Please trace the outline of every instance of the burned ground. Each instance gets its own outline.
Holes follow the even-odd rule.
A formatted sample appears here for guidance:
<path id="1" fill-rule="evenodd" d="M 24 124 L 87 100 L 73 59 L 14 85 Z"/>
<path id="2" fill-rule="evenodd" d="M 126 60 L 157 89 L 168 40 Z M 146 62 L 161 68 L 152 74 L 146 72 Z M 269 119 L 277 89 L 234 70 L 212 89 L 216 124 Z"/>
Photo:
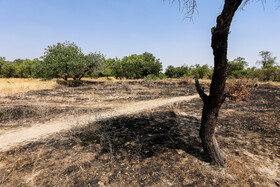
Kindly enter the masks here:
<path id="1" fill-rule="evenodd" d="M 228 168 L 217 168 L 204 161 L 200 140 L 198 136 L 202 103 L 199 99 L 195 99 L 190 102 L 184 102 L 137 114 L 109 119 L 86 125 L 80 128 L 75 128 L 70 131 L 55 134 L 47 138 L 8 150 L 0 153 L 0 185 L 5 186 L 128 186 L 277 186 L 280 181 L 280 157 L 279 121 L 280 97 L 280 88 L 262 85 L 252 91 L 248 101 L 241 101 L 237 102 L 228 100 L 224 103 L 220 113 L 217 130 L 217 139 L 220 143 L 222 149 L 227 156 Z M 174 83 L 174 86 L 164 83 L 155 84 L 151 87 L 134 83 L 119 83 L 112 85 L 93 85 L 101 88 L 93 94 L 112 91 L 108 98 L 115 94 L 116 99 L 123 93 L 137 101 L 139 95 L 145 99 L 161 97 L 174 97 L 176 90 L 180 93 L 187 95 L 195 92 L 192 85 Z M 68 88 L 56 88 L 56 93 L 44 91 L 45 95 L 53 94 L 58 96 L 52 96 L 53 102 L 57 102 L 64 94 L 58 92 L 64 92 L 70 94 L 80 91 L 81 99 L 86 90 L 93 90 L 88 86 Z M 33 91 L 30 95 L 39 95 L 40 91 Z M 135 94 L 134 86 L 139 88 L 137 92 L 142 94 Z M 117 102 L 126 102 L 122 98 Z"/>
<path id="2" fill-rule="evenodd" d="M 60 118 L 66 115 L 77 115 L 87 113 L 94 113 L 110 109 L 111 108 L 118 104 L 136 101 L 142 101 L 160 98 L 167 98 L 195 94 L 194 90 L 191 85 L 184 81 L 175 81 L 167 82 L 159 81 L 146 83 L 142 81 L 135 81 L 93 82 L 88 81 L 78 87 L 70 87 L 63 85 L 58 86 L 53 89 L 31 91 L 24 93 L 20 93 L 2 97 L 0 101 L 0 133 L 4 131 L 21 127 L 26 127 L 32 124 L 41 123 L 50 119 Z"/>

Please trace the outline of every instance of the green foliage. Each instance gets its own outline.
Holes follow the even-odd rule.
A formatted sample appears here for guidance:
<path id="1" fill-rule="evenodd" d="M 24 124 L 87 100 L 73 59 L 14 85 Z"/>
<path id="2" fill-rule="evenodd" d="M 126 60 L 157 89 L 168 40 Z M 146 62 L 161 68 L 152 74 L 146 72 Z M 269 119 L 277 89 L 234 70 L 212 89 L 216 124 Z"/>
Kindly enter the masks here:
<path id="1" fill-rule="evenodd" d="M 165 71 L 165 75 L 170 78 L 174 78 L 175 72 L 175 67 L 171 65 L 167 67 Z"/>
<path id="2" fill-rule="evenodd" d="M 101 76 L 114 76 L 119 79 L 143 79 L 149 81 L 158 79 L 171 78 L 192 77 L 196 75 L 200 78 L 212 78 L 213 73 L 213 69 L 207 65 L 200 66 L 199 64 L 190 67 L 185 65 L 177 67 L 171 65 L 167 67 L 165 73 L 161 73 L 162 67 L 162 63 L 151 53 L 146 52 L 140 55 L 133 54 L 133 55 L 123 57 L 122 59 L 115 58 L 106 60 L 104 55 L 99 52 L 91 53 L 84 55 L 79 47 L 73 43 L 67 42 L 68 41 L 51 46 L 48 46 L 42 59 L 43 60 L 35 59 L 17 59 L 12 62 L 6 61 L 5 57 L 0 57 L 0 77 L 11 78 L 11 77 L 20 78 L 40 78 L 44 80 L 55 78 L 62 78 L 66 81 L 69 77 L 75 79 L 71 85 L 76 85 L 82 77 L 87 76 L 97 78 Z M 273 57 L 269 51 L 261 51 L 260 55 L 263 59 L 257 63 L 262 64 L 262 68 L 250 67 L 252 68 L 247 68 L 248 64 L 244 58 L 239 57 L 229 62 L 229 78 L 246 78 L 257 79 L 261 81 L 280 81 L 280 66 L 276 66 L 276 57 Z"/>
<path id="3" fill-rule="evenodd" d="M 5 62 L 2 67 L 2 73 L 3 77 L 7 78 L 16 77 L 17 77 L 16 74 L 16 64 L 12 62 Z"/>
<path id="4" fill-rule="evenodd" d="M 126 78 L 127 79 L 138 79 L 143 78 L 149 75 L 149 74 L 153 74 L 157 77 L 162 69 L 162 64 L 159 60 L 155 58 L 153 54 L 145 52 L 141 55 L 137 55 L 135 54 L 128 56 L 123 57 L 121 60 L 117 58 L 113 59 L 108 59 L 107 62 L 108 72 L 113 76 L 120 79 Z"/>
<path id="5" fill-rule="evenodd" d="M 269 51 L 262 51 L 258 53 L 260 54 L 259 55 L 263 58 L 262 59 L 261 61 L 257 61 L 257 63 L 262 65 L 262 67 L 264 67 L 268 65 L 272 65 L 272 66 L 276 64 L 276 61 L 277 57 L 272 57 L 272 53 Z"/>
<path id="6" fill-rule="evenodd" d="M 34 69 L 33 76 L 35 77 L 39 77 L 47 79 L 56 78 L 62 78 L 66 81 L 68 78 L 72 78 L 75 80 L 79 80 L 85 76 L 92 76 L 93 73 L 104 71 L 105 67 L 105 58 L 103 54 L 99 53 L 89 53 L 88 55 L 84 55 L 79 47 L 75 43 L 71 43 L 67 41 L 63 43 L 58 43 L 52 46 L 48 46 L 43 57 L 42 56 L 43 61 L 39 62 L 33 66 L 33 71 Z"/>
<path id="7" fill-rule="evenodd" d="M 7 61 L 6 62 L 4 57 L 0 58 L 0 77 L 11 78 L 11 77 L 20 78 L 30 78 L 31 76 L 31 68 L 36 59 L 32 60 L 28 59 L 17 59 L 12 62 Z"/>
<path id="8" fill-rule="evenodd" d="M 146 76 L 147 79 L 152 80 L 157 80 L 159 78 L 154 74 L 150 74 Z"/>
<path id="9" fill-rule="evenodd" d="M 6 60 L 5 57 L 0 57 L 0 77 L 4 76 L 3 75 L 2 72 L 2 67 L 4 64 Z"/>
<path id="10" fill-rule="evenodd" d="M 50 75 L 49 78 L 47 78 L 49 73 L 48 70 L 47 72 L 45 67 L 46 65 L 43 61 L 37 60 L 36 61 L 32 66 L 31 69 L 32 74 L 30 75 L 34 78 L 42 78 L 43 80 L 50 79 L 51 79 Z"/>
<path id="11" fill-rule="evenodd" d="M 167 76 L 170 78 L 180 78 L 186 76 L 186 77 L 191 76 L 197 75 L 200 78 L 205 78 L 203 77 L 211 78 L 212 74 L 212 70 L 206 65 L 200 66 L 199 64 L 195 64 L 197 65 L 189 67 L 187 66 L 179 66 L 181 67 L 168 66 L 165 72 L 166 76 Z"/>
<path id="12" fill-rule="evenodd" d="M 158 76 L 159 79 L 164 79 L 168 78 L 167 75 L 163 74 L 165 73 L 160 73 Z"/>
<path id="13" fill-rule="evenodd" d="M 232 61 L 230 61 L 228 62 L 230 66 L 229 67 L 229 76 L 231 77 L 238 78 L 245 77 L 247 74 L 247 70 L 246 72 L 245 67 L 249 66 L 248 65 L 248 62 L 245 61 L 245 58 L 239 57 L 237 58 Z"/>
<path id="14" fill-rule="evenodd" d="M 211 71 L 209 67 L 207 66 L 209 65 L 202 65 L 204 66 L 196 65 L 196 68 L 193 68 L 191 71 L 191 75 L 196 75 L 199 77 L 197 78 L 203 79 L 201 78 L 207 77 L 207 78 L 211 77 L 211 73 L 210 75 Z"/>
<path id="15" fill-rule="evenodd" d="M 25 60 L 21 60 L 19 63 L 19 60 L 16 64 L 16 71 L 17 77 L 22 78 L 30 78 L 32 74 L 32 68 L 33 64 L 37 62 L 39 60 L 37 59 L 32 60 L 26 59 Z"/>
<path id="16" fill-rule="evenodd" d="M 260 78 L 261 76 L 261 70 L 256 68 L 257 67 L 250 67 L 252 68 L 247 68 L 246 71 L 246 78 L 257 79 L 255 78 Z"/>
<path id="17" fill-rule="evenodd" d="M 158 79 L 158 77 L 157 76 L 153 74 L 150 74 L 145 77 L 144 78 L 143 82 L 146 84 L 148 84 L 150 87 L 150 85 L 153 81 Z"/>
<path id="18" fill-rule="evenodd" d="M 86 60 L 86 65 L 84 71 L 87 76 L 98 78 L 99 76 L 105 72 L 106 68 L 106 63 L 105 56 L 99 52 L 94 52 L 96 53 L 89 53 L 89 54 L 85 56 Z"/>
<path id="19" fill-rule="evenodd" d="M 63 43 L 57 43 L 56 45 L 48 46 L 45 50 L 44 56 L 42 57 L 43 61 L 43 62 L 39 64 L 42 65 L 44 69 L 44 73 L 40 76 L 44 78 L 62 78 L 66 81 L 69 77 L 75 79 L 83 76 L 86 62 L 86 60 L 81 50 L 76 44 L 67 41 Z"/>
<path id="20" fill-rule="evenodd" d="M 179 67 L 174 68 L 176 67 L 173 66 L 171 65 L 169 66 L 168 66 L 165 72 L 165 75 L 170 78 L 179 78 L 185 76 L 183 75 L 187 75 L 190 70 L 190 68 L 189 67 L 184 65 Z"/>
<path id="21" fill-rule="evenodd" d="M 107 62 L 107 67 L 106 74 L 114 76 L 118 79 L 123 79 L 124 77 L 124 71 L 123 64 L 121 60 L 117 58 L 113 59 L 108 59 Z"/>
<path id="22" fill-rule="evenodd" d="M 279 81 L 280 73 L 280 66 L 274 66 L 270 64 L 269 65 L 265 65 L 262 69 L 261 72 L 261 76 L 259 77 L 261 77 L 263 81 L 268 81 L 270 80 L 275 81 Z"/>
<path id="23" fill-rule="evenodd" d="M 140 54 L 140 58 L 143 58 L 142 66 L 143 70 L 142 71 L 143 75 L 141 76 L 146 76 L 150 74 L 154 74 L 155 76 L 159 76 L 160 72 L 162 69 L 162 63 L 158 60 L 160 59 L 156 59 L 154 55 L 151 53 L 146 52 L 141 55 Z"/>

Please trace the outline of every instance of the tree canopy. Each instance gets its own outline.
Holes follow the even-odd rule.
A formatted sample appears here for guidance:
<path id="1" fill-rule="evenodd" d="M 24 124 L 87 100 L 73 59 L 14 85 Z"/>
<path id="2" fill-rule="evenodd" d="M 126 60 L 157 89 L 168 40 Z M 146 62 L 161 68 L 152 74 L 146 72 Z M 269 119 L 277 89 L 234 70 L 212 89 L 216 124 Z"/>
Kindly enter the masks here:
<path id="1" fill-rule="evenodd" d="M 162 69 L 162 64 L 159 59 L 155 59 L 157 58 L 151 53 L 146 52 L 140 55 L 133 54 L 133 55 L 123 57 L 121 60 L 117 58 L 113 59 L 108 59 L 107 61 L 108 67 L 110 70 L 110 74 L 118 78 L 123 79 L 123 78 L 130 79 L 138 79 L 143 78 L 151 74 L 154 74 L 155 76 L 159 76 L 160 72 Z"/>
<path id="2" fill-rule="evenodd" d="M 100 71 L 104 67 L 105 61 L 105 56 L 100 53 L 89 53 L 88 55 L 84 55 L 79 47 L 75 43 L 71 43 L 67 41 L 63 43 L 57 43 L 56 45 L 48 46 L 45 50 L 45 52 L 41 62 L 36 64 L 34 68 L 34 77 L 42 77 L 47 79 L 54 78 L 62 78 L 66 81 L 68 78 L 72 78 L 75 80 L 79 80 L 83 77 L 90 74 L 94 73 L 96 71 Z"/>
<path id="3" fill-rule="evenodd" d="M 257 63 L 262 65 L 262 67 L 265 67 L 269 65 L 270 66 L 272 66 L 276 64 L 276 61 L 277 57 L 272 57 L 272 53 L 269 51 L 260 51 L 259 54 L 262 58 L 262 60 L 261 61 L 257 61 Z"/>

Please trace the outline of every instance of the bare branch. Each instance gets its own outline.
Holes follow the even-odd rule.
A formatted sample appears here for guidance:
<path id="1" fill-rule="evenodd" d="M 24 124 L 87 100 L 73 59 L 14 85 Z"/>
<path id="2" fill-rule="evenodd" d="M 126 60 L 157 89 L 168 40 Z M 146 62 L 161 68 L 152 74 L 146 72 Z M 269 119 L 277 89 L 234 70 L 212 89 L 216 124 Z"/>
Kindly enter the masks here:
<path id="1" fill-rule="evenodd" d="M 207 93 L 206 95 L 203 89 L 202 89 L 200 84 L 196 75 L 195 76 L 195 83 L 197 91 L 204 103 L 205 101 L 206 103 L 207 97 L 208 99 Z"/>
<path id="2" fill-rule="evenodd" d="M 255 1 L 259 2 L 260 1 L 262 5 L 263 9 L 265 9 L 265 5 L 264 5 L 266 2 L 266 0 L 244 0 L 244 1 L 240 7 L 241 10 L 243 10 L 246 5 L 250 2 L 254 2 Z"/>
<path id="3" fill-rule="evenodd" d="M 179 5 L 179 9 L 185 11 L 185 17 L 188 18 L 192 18 L 193 15 L 197 9 L 197 5 L 196 0 L 168 0 L 169 2 L 173 4 L 174 2 L 178 1 Z M 165 1 L 167 0 L 162 0 Z"/>

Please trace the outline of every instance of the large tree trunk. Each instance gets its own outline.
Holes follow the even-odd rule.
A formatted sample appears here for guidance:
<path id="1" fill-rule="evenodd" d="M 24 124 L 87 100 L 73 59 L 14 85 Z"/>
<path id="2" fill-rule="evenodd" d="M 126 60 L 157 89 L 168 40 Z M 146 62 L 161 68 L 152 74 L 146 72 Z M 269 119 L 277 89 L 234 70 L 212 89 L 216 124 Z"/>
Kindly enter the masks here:
<path id="1" fill-rule="evenodd" d="M 211 83 L 209 96 L 205 94 L 201 88 L 196 77 L 196 87 L 199 94 L 202 99 L 204 104 L 202 114 L 201 126 L 199 135 L 202 141 L 205 156 L 207 160 L 214 164 L 226 167 L 226 161 L 225 157 L 220 149 L 215 137 L 215 129 L 219 111 L 221 106 L 227 96 L 224 93 L 225 85 L 228 72 L 227 51 L 228 45 L 228 39 L 229 31 L 233 16 L 238 8 L 241 4 L 243 0 L 225 0 L 225 2 L 222 13 L 217 17 L 216 26 L 212 28 L 212 42 L 211 46 L 213 50 L 214 60 L 214 72 Z"/>

